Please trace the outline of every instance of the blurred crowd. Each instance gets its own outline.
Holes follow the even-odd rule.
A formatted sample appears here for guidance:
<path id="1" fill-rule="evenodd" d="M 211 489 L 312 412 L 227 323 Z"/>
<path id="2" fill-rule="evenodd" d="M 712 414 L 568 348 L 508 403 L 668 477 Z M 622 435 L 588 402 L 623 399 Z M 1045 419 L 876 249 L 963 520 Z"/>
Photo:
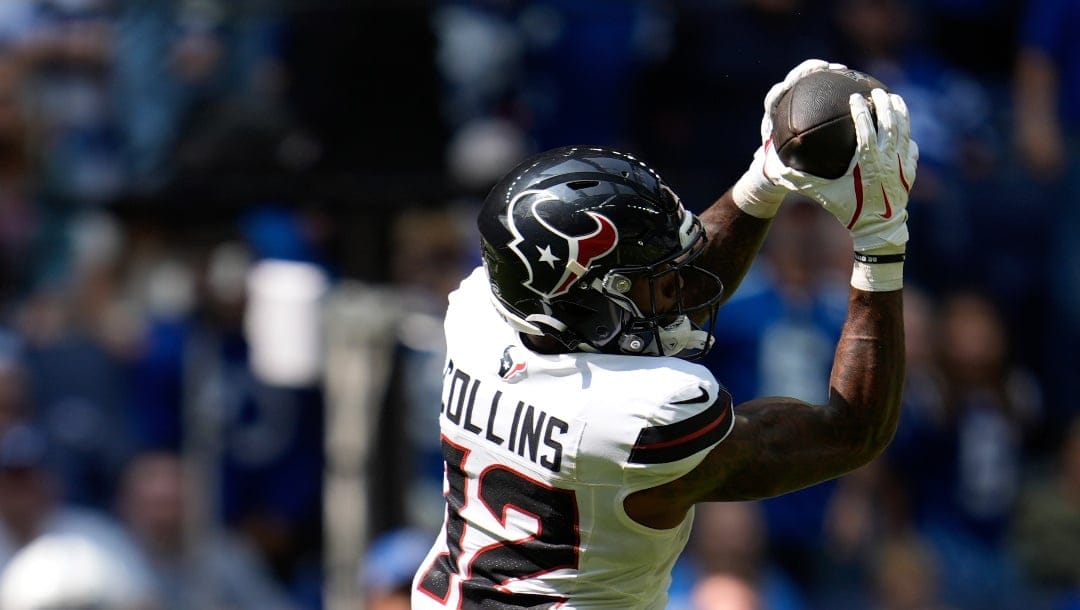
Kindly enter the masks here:
<path id="1" fill-rule="evenodd" d="M 905 97 L 922 157 L 910 207 L 912 238 L 904 300 L 907 326 L 907 390 L 898 436 L 882 460 L 844 478 L 770 501 L 700 506 L 698 524 L 672 584 L 671 610 L 1080 609 L 1080 0 L 0 0 L 0 609 L 40 610 L 44 608 L 316 610 L 327 605 L 325 478 L 332 400 L 326 391 L 325 344 L 357 335 L 390 337 L 377 345 L 381 360 L 347 359 L 344 379 L 362 379 L 376 406 L 342 435 L 371 439 L 358 504 L 334 508 L 365 515 L 366 528 L 355 551 L 354 607 L 386 610 L 409 605 L 402 594 L 443 514 L 437 422 L 443 355 L 439 322 L 447 294 L 478 260 L 471 217 L 489 186 L 525 154 L 575 142 L 617 147 L 636 153 L 658 169 L 691 209 L 702 210 L 742 173 L 758 143 L 761 100 L 770 85 L 800 61 L 813 56 L 870 72 Z M 775 222 L 761 256 L 715 327 L 718 344 L 705 362 L 739 401 L 768 393 L 822 400 L 846 305 L 851 243 L 843 229 L 809 202 L 791 198 Z M 377 290 L 391 294 L 392 311 L 328 326 L 321 304 Z M 385 362 L 387 374 L 348 373 L 347 363 Z"/>

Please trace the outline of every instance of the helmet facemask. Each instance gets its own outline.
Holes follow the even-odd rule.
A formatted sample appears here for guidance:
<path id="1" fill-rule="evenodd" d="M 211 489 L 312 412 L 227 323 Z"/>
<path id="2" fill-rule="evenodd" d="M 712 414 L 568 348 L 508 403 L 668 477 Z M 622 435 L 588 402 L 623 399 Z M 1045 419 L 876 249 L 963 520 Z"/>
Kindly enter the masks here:
<path id="1" fill-rule="evenodd" d="M 695 264 L 696 259 L 704 252 L 706 240 L 699 220 L 687 212 L 684 223 L 684 249 L 649 265 L 615 267 L 593 281 L 592 286 L 627 313 L 617 337 L 600 351 L 639 355 L 668 356 L 692 359 L 704 356 L 712 346 L 713 338 L 708 330 L 714 323 L 723 288 L 721 281 L 715 274 Z"/>

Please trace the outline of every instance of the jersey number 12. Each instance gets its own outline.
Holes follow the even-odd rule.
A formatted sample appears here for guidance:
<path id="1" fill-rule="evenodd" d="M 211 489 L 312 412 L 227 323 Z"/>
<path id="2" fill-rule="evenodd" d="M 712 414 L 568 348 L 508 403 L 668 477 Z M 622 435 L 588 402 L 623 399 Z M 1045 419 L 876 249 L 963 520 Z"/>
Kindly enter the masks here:
<path id="1" fill-rule="evenodd" d="M 578 565 L 580 540 L 575 492 L 549 486 L 501 464 L 493 464 L 485 468 L 473 480 L 468 477 L 464 466 L 471 451 L 444 438 L 442 443 L 448 484 L 446 537 L 448 552 L 439 555 L 421 579 L 419 587 L 422 592 L 443 603 L 449 600 L 452 575 L 460 577 L 461 597 L 459 607 L 463 609 L 478 608 L 547 608 L 565 600 L 559 597 L 531 594 L 515 594 L 503 587 L 509 582 L 533 577 L 559 569 L 575 569 Z M 536 533 L 522 538 L 503 539 L 479 549 L 463 566 L 461 560 L 463 544 L 468 531 L 462 512 L 477 500 L 505 529 L 508 524 L 508 510 L 512 509 L 534 517 L 537 523 Z"/>

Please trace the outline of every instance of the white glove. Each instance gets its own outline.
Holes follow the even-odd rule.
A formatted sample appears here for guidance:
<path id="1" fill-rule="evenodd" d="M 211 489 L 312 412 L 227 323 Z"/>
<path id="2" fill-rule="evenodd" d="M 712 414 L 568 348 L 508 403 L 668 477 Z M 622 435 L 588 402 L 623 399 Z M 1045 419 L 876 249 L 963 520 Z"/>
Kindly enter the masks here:
<path id="1" fill-rule="evenodd" d="M 785 166 L 771 146 L 766 148 L 764 172 L 770 181 L 816 200 L 851 231 L 856 252 L 902 253 L 908 240 L 907 217 L 908 194 L 915 180 L 918 157 L 918 145 L 911 139 L 908 109 L 900 96 L 876 89 L 871 93 L 878 121 L 876 131 L 866 99 L 861 94 L 852 94 L 849 101 L 856 131 L 857 147 L 851 166 L 845 175 L 836 179 L 824 179 Z"/>
<path id="2" fill-rule="evenodd" d="M 808 74 L 818 71 L 830 69 L 840 70 L 846 68 L 843 64 L 831 63 L 817 59 L 810 59 L 804 61 L 790 71 L 781 82 L 774 84 L 765 96 L 763 117 L 761 123 L 761 144 L 754 154 L 754 159 L 749 168 L 736 183 L 733 189 L 733 195 L 736 205 L 745 212 L 759 218 L 773 218 L 789 189 L 772 182 L 765 173 L 766 147 L 771 139 L 772 129 L 772 115 L 780 97 L 794 86 L 796 82 Z"/>

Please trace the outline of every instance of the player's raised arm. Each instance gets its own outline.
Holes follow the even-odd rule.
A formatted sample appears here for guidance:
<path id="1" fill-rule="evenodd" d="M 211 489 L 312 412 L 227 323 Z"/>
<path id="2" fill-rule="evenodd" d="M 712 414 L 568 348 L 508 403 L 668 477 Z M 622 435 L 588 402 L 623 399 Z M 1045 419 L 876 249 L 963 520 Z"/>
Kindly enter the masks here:
<path id="1" fill-rule="evenodd" d="M 835 355 L 828 403 L 814 406 L 791 398 L 759 398 L 738 406 L 732 433 L 689 474 L 669 484 L 631 495 L 624 504 L 633 518 L 659 528 L 677 523 L 680 513 L 699 501 L 756 499 L 775 496 L 842 475 L 873 460 L 886 448 L 894 433 L 898 419 L 904 371 L 904 352 L 901 290 L 903 261 L 908 236 L 906 223 L 908 192 L 914 181 L 919 149 L 911 139 L 907 110 L 902 99 L 878 89 L 871 94 L 877 115 L 876 129 L 867 101 L 862 95 L 851 95 L 850 105 L 857 132 L 857 161 L 845 176 L 830 181 L 787 168 L 767 146 L 762 169 L 771 181 L 817 200 L 852 232 L 855 253 L 848 316 Z"/>

